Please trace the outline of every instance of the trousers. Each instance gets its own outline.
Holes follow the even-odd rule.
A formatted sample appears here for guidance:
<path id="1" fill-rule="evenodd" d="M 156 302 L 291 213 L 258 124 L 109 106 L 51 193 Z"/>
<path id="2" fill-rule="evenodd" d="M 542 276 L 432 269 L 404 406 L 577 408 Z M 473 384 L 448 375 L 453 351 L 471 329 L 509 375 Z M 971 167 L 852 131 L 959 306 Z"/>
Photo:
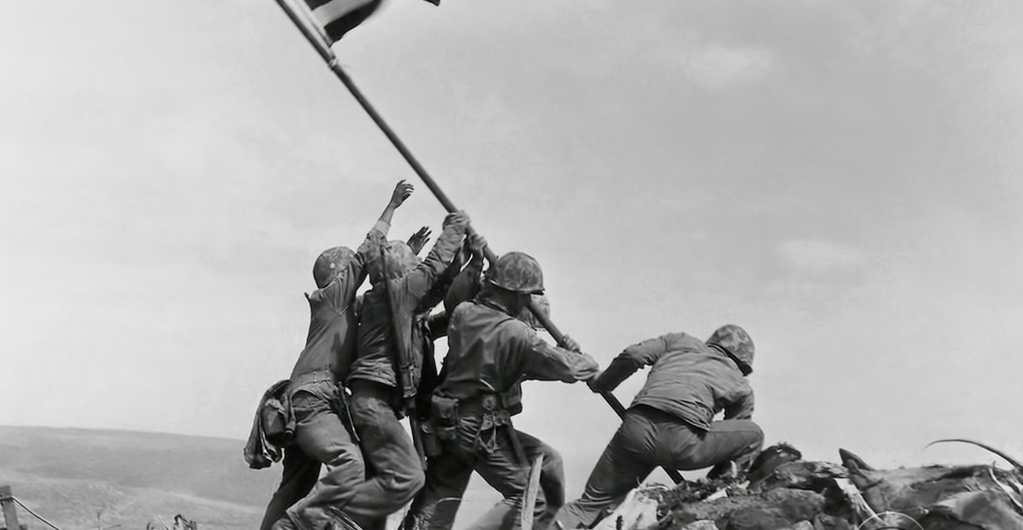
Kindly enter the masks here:
<path id="1" fill-rule="evenodd" d="M 528 485 L 530 466 L 518 458 L 509 436 L 516 436 L 527 461 L 532 462 L 537 455 L 543 455 L 540 484 L 533 515 L 535 529 L 544 530 L 549 526 L 558 510 L 565 502 L 563 458 L 557 451 L 533 436 L 513 429 L 510 425 L 498 426 L 489 431 L 473 433 L 473 421 L 467 427 L 460 426 L 455 440 L 442 443 L 443 451 L 441 455 L 429 459 L 426 474 L 426 486 L 413 503 L 403 525 L 405 530 L 450 530 L 473 471 L 477 473 L 492 487 L 503 495 L 503 499 L 470 526 L 469 530 L 507 530 L 520 528 L 521 505 Z"/>
<path id="2" fill-rule="evenodd" d="M 581 527 L 590 528 L 615 507 L 657 467 L 662 466 L 668 469 L 694 470 L 734 461 L 741 470 L 747 469 L 762 447 L 764 436 L 759 426 L 750 420 L 728 420 L 712 422 L 709 431 L 704 432 L 667 413 L 645 406 L 637 406 L 628 410 L 621 426 L 607 446 L 588 478 L 582 497 L 565 505 L 556 515 L 556 520 L 569 530 Z"/>
<path id="3" fill-rule="evenodd" d="M 359 487 L 365 480 L 365 465 L 359 448 L 342 422 L 337 409 L 337 387 L 331 380 L 325 380 L 303 385 L 292 391 L 291 404 L 295 422 L 294 440 L 291 446 L 285 449 L 282 481 L 267 507 L 260 530 L 269 530 L 277 520 L 287 515 L 303 530 L 318 529 L 337 519 L 332 510 L 363 511 L 368 499 L 359 493 Z M 327 465 L 327 473 L 320 479 L 321 465 Z"/>
<path id="4" fill-rule="evenodd" d="M 423 466 L 409 435 L 402 426 L 393 407 L 395 394 L 398 390 L 376 383 L 356 379 L 352 384 L 351 414 L 355 429 L 361 440 L 368 476 L 359 490 L 360 495 L 373 500 L 364 510 L 346 510 L 364 530 L 381 530 L 386 524 L 387 516 L 397 511 L 412 500 L 425 483 Z"/>

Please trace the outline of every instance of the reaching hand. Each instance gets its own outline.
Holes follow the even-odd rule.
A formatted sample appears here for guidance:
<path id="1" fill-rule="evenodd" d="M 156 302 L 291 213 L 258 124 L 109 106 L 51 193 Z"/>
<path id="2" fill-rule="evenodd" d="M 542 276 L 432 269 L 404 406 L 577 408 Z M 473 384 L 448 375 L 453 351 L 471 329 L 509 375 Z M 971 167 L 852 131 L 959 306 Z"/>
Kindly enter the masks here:
<path id="1" fill-rule="evenodd" d="M 447 215 L 444 221 L 444 228 L 453 227 L 464 232 L 465 228 L 469 226 L 470 222 L 469 216 L 463 211 L 458 211 Z"/>
<path id="2" fill-rule="evenodd" d="M 413 253 L 418 255 L 419 253 L 429 240 L 432 232 L 428 226 L 423 226 L 416 232 L 411 235 L 407 242 Z"/>
<path id="3" fill-rule="evenodd" d="M 402 179 L 396 185 L 393 191 L 389 204 L 395 208 L 401 206 L 406 199 L 410 196 L 414 190 L 414 186 L 410 183 L 406 182 L 406 180 Z"/>
<path id="4" fill-rule="evenodd" d="M 486 248 L 488 244 L 485 238 L 479 234 L 474 232 L 467 239 L 468 246 L 473 255 L 477 257 L 482 257 L 484 252 L 484 248 Z"/>
<path id="5" fill-rule="evenodd" d="M 581 353 L 581 349 L 578 343 L 568 335 L 564 335 L 564 343 L 563 347 L 568 350 L 579 353 Z"/>

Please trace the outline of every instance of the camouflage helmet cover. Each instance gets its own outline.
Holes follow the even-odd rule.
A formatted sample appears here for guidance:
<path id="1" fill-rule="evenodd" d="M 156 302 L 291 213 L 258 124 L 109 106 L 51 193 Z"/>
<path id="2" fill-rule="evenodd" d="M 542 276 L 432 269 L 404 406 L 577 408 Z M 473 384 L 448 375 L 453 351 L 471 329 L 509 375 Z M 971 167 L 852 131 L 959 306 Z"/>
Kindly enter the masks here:
<path id="1" fill-rule="evenodd" d="M 389 279 L 395 279 L 403 276 L 419 265 L 420 261 L 407 243 L 396 240 L 388 242 L 383 252 Z M 367 268 L 371 283 L 379 283 L 383 276 L 383 269 L 380 262 L 379 249 L 371 259 Z"/>
<path id="2" fill-rule="evenodd" d="M 748 333 L 741 327 L 733 324 L 729 324 L 720 327 L 707 339 L 706 344 L 716 344 L 726 351 L 737 363 L 745 376 L 752 373 L 752 367 L 755 350 L 754 344 Z"/>
<path id="3" fill-rule="evenodd" d="M 526 294 L 542 294 L 544 289 L 542 269 L 537 261 L 526 253 L 512 251 L 502 255 L 493 266 L 488 269 L 486 276 L 487 281 L 495 286 L 508 291 Z"/>
<path id="4" fill-rule="evenodd" d="M 349 248 L 342 246 L 336 246 L 323 251 L 314 262 L 313 271 L 314 280 L 318 288 L 322 289 L 329 285 L 348 265 L 355 258 L 355 253 Z"/>

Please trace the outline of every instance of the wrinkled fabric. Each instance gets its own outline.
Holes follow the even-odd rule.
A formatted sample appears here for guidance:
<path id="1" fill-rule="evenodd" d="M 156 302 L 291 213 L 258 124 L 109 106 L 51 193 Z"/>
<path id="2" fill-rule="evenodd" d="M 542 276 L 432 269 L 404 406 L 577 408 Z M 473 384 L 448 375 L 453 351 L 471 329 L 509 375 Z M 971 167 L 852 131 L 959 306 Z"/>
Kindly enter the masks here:
<path id="1" fill-rule="evenodd" d="M 356 357 L 356 345 L 358 322 L 356 292 L 366 277 L 365 266 L 369 255 L 381 239 L 385 239 L 389 226 L 382 221 L 378 221 L 369 232 L 353 259 L 348 262 L 346 268 L 338 274 L 330 284 L 306 296 L 310 306 L 310 323 L 305 347 L 300 354 L 291 374 L 292 378 L 311 372 L 329 370 L 335 374 L 336 380 L 344 382 Z"/>
<path id="2" fill-rule="evenodd" d="M 364 381 L 355 381 L 352 386 L 351 410 L 354 426 L 360 438 L 369 474 L 364 483 L 358 487 L 358 496 L 367 502 L 359 507 L 351 506 L 346 510 L 362 528 L 379 528 L 388 516 L 409 503 L 423 486 L 425 480 L 421 462 L 410 437 L 400 423 L 393 409 L 392 402 L 396 397 L 396 389 Z"/>
<path id="3" fill-rule="evenodd" d="M 708 431 L 701 431 L 665 412 L 645 406 L 636 406 L 628 410 L 622 424 L 602 454 L 586 483 L 582 497 L 565 505 L 555 518 L 568 530 L 581 526 L 590 527 L 616 507 L 630 491 L 644 481 L 655 468 L 694 470 L 734 461 L 745 470 L 762 447 L 764 436 L 760 428 L 750 420 L 725 420 L 712 423 Z"/>
<path id="4" fill-rule="evenodd" d="M 497 445 L 489 451 L 474 446 L 475 434 L 478 424 L 470 421 L 461 427 L 456 441 L 444 444 L 445 451 L 441 456 L 429 459 L 426 475 L 426 485 L 416 498 L 406 517 L 404 528 L 415 528 L 419 530 L 451 530 L 464 493 L 474 470 L 505 497 L 471 527 L 481 529 L 518 528 L 520 524 L 520 513 L 523 495 L 527 486 L 530 469 L 516 458 L 509 436 L 516 436 L 526 457 L 531 462 L 538 454 L 544 456 L 534 514 L 534 528 L 541 530 L 548 527 L 557 511 L 565 502 L 563 460 L 558 452 L 538 439 L 508 426 L 499 427 L 494 435 Z"/>
<path id="5" fill-rule="evenodd" d="M 723 410 L 727 419 L 751 419 L 754 408 L 754 392 L 737 365 L 723 353 L 684 333 L 672 333 L 629 346 L 613 361 L 593 384 L 601 390 L 610 391 L 643 366 L 652 366 L 645 384 L 630 406 L 645 405 L 673 415 L 699 429 L 709 430 L 711 422 L 716 413 Z"/>
<path id="6" fill-rule="evenodd" d="M 442 453 L 428 462 L 428 484 L 409 512 L 407 524 L 417 524 L 429 528 L 450 528 L 469 477 L 474 470 L 504 496 L 504 500 L 473 524 L 472 529 L 506 529 L 519 527 L 521 501 L 528 483 L 529 463 L 538 453 L 545 456 L 533 525 L 539 530 L 545 529 L 564 500 L 564 477 L 561 457 L 551 448 L 535 438 L 515 430 L 510 423 L 510 415 L 520 411 L 520 383 L 528 379 L 573 382 L 591 377 L 599 370 L 596 362 L 587 355 L 551 346 L 538 337 L 533 329 L 493 301 L 478 299 L 457 305 L 450 318 L 448 333 L 449 352 L 444 362 L 442 381 L 435 392 L 437 397 L 454 398 L 459 402 L 454 439 L 441 442 Z M 519 442 L 524 458 L 519 457 L 513 438 Z"/>
<path id="7" fill-rule="evenodd" d="M 264 410 L 270 400 L 275 400 L 283 405 L 286 422 L 284 429 L 294 431 L 294 421 L 286 407 L 287 400 L 285 395 L 288 391 L 289 380 L 282 380 L 271 386 L 260 399 L 247 442 L 243 450 L 243 457 L 251 469 L 262 469 L 268 467 L 274 462 L 279 461 L 284 454 L 284 449 L 278 440 L 272 440 L 268 438 L 264 419 Z"/>
<path id="8" fill-rule="evenodd" d="M 281 483 L 268 504 L 259 530 L 270 530 L 277 521 L 286 515 L 287 509 L 299 501 L 309 493 L 318 480 L 321 467 L 321 462 L 307 455 L 299 448 L 292 446 L 284 449 L 283 466 L 283 474 Z"/>
<path id="9" fill-rule="evenodd" d="M 364 295 L 358 331 L 358 354 L 347 381 L 362 380 L 369 381 L 392 387 L 401 386 L 395 371 L 395 347 L 394 330 L 398 329 L 403 335 L 398 339 L 407 351 L 400 352 L 403 366 L 408 366 L 411 373 L 407 375 L 410 387 L 402 390 L 411 395 L 419 380 L 422 368 L 422 327 L 412 325 L 417 309 L 449 265 L 459 248 L 464 231 L 450 225 L 444 229 L 426 259 L 410 272 L 400 278 L 389 280 L 387 285 L 393 304 L 391 308 L 383 285 L 376 285 Z M 367 259 L 379 259 L 379 246 L 375 254 L 371 247 L 367 252 Z M 376 241 L 378 246 L 387 242 Z"/>
<path id="10" fill-rule="evenodd" d="M 286 451 L 282 481 L 265 511 L 262 530 L 267 530 L 291 508 L 290 517 L 300 525 L 314 525 L 338 520 L 338 514 L 328 512 L 355 499 L 355 488 L 364 481 L 365 469 L 361 453 L 338 415 L 336 381 L 344 380 L 355 358 L 358 301 L 356 291 L 364 280 L 366 256 L 380 238 L 385 238 L 390 225 L 379 219 L 370 230 L 355 256 L 325 287 L 306 295 L 310 308 L 310 322 L 305 346 L 295 363 L 288 386 L 290 410 L 294 422 L 293 443 Z M 319 475 L 321 464 L 327 464 L 331 469 L 320 481 Z"/>
<path id="11" fill-rule="evenodd" d="M 296 419 L 296 430 L 295 445 L 307 456 L 327 466 L 327 473 L 317 481 L 310 493 L 289 509 L 288 513 L 302 530 L 314 530 L 335 519 L 330 509 L 358 510 L 360 502 L 367 503 L 368 499 L 358 497 L 357 488 L 364 480 L 366 470 L 359 448 L 342 422 L 337 407 L 336 387 L 332 382 L 324 381 L 298 391 L 292 398 L 292 406 Z"/>
<path id="12" fill-rule="evenodd" d="M 444 379 L 436 390 L 437 394 L 463 401 L 473 399 L 485 394 L 518 394 L 520 381 L 531 380 L 561 381 L 571 383 L 592 377 L 599 369 L 596 361 L 586 354 L 574 352 L 548 344 L 527 324 L 511 315 L 497 304 L 485 298 L 478 298 L 474 301 L 458 304 L 451 317 L 448 332 L 449 352 L 444 361 Z M 510 406 L 507 398 L 504 405 Z"/>

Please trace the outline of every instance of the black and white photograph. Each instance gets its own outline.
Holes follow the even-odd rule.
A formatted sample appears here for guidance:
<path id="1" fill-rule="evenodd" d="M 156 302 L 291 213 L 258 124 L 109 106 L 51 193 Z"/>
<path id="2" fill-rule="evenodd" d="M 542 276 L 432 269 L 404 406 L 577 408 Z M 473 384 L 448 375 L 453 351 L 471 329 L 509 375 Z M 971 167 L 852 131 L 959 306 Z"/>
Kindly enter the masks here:
<path id="1" fill-rule="evenodd" d="M 4 0 L 0 10 L 0 530 L 1023 530 L 1023 2 L 1012 0 L 587 0 L 491 2 L 459 0 Z"/>

